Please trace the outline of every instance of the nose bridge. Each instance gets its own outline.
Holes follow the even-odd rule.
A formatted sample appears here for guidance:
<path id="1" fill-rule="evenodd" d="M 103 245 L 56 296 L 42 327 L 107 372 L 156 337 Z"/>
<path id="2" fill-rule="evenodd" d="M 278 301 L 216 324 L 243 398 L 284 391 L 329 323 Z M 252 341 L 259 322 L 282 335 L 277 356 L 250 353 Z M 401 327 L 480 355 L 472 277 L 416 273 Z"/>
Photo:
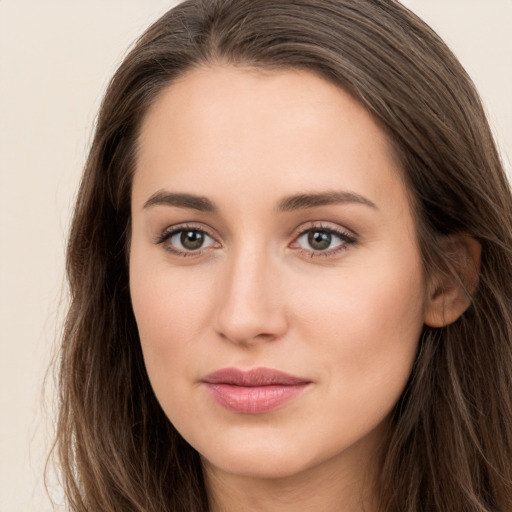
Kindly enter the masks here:
<path id="1" fill-rule="evenodd" d="M 217 330 L 221 336 L 237 343 L 252 343 L 258 340 L 271 340 L 280 337 L 286 329 L 286 321 L 282 306 L 277 295 L 278 287 L 276 281 L 278 272 L 272 256 L 266 248 L 255 241 L 249 241 L 245 244 L 241 244 L 228 255 L 220 286 L 219 295 L 220 299 L 217 314 Z"/>

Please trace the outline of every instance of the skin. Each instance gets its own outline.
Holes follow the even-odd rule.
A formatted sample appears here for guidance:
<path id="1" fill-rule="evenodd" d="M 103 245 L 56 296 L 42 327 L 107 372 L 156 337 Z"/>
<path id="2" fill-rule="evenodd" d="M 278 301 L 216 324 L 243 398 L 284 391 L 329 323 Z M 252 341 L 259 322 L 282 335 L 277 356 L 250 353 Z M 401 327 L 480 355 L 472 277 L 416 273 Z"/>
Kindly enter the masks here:
<path id="1" fill-rule="evenodd" d="M 420 331 L 434 301 L 422 267 L 408 195 L 386 136 L 365 109 L 345 92 L 308 71 L 267 72 L 220 65 L 189 72 L 162 92 L 143 122 L 132 194 L 132 232 L 130 254 L 131 295 L 149 379 L 166 415 L 187 441 L 201 454 L 214 511 L 342 511 L 375 510 L 374 481 L 392 410 L 406 385 L 416 355 Z M 276 409 L 259 415 L 230 412 L 212 399 L 201 380 L 209 373 L 224 367 L 277 369 L 312 382 L 304 392 Z M 345 191 L 367 199 L 368 205 L 353 200 L 277 212 L 279 203 L 289 195 Z M 206 198 L 217 206 L 215 212 L 147 200 L 164 191 L 191 194 Z M 197 252 L 180 246 L 180 233 L 162 242 L 163 235 L 182 227 L 207 233 L 203 247 Z M 349 238 L 332 235 L 328 250 L 313 249 L 306 235 L 314 230 L 338 229 Z"/>

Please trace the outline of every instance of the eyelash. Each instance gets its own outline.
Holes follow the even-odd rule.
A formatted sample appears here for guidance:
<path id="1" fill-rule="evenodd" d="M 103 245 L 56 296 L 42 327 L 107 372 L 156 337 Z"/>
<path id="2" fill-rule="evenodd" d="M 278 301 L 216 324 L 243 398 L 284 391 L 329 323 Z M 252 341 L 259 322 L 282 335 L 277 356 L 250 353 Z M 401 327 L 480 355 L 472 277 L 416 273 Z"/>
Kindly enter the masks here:
<path id="1" fill-rule="evenodd" d="M 206 249 L 201 248 L 193 251 L 185 251 L 177 249 L 170 244 L 166 244 L 171 238 L 177 234 L 189 231 L 192 232 L 203 233 L 213 240 L 218 244 L 213 236 L 202 226 L 201 227 L 191 224 L 184 224 L 177 226 L 173 226 L 167 229 L 160 235 L 156 241 L 156 245 L 164 245 L 164 249 L 171 253 L 171 254 L 186 258 L 187 257 L 198 257 L 202 255 Z"/>
<path id="2" fill-rule="evenodd" d="M 295 249 L 300 253 L 311 258 L 324 258 L 333 257 L 348 249 L 348 247 L 357 243 L 357 239 L 350 234 L 342 230 L 320 224 L 312 224 L 306 228 L 302 228 L 295 233 L 293 241 L 289 246 Z M 158 245 L 164 245 L 165 250 L 174 255 L 186 258 L 189 257 L 200 257 L 209 247 L 185 251 L 177 248 L 170 244 L 165 244 L 175 235 L 188 231 L 200 233 L 209 237 L 215 242 L 212 245 L 220 246 L 212 234 L 202 226 L 190 224 L 183 224 L 168 228 L 159 236 L 155 242 Z M 311 232 L 317 232 L 335 236 L 340 240 L 339 245 L 331 249 L 322 250 L 306 249 L 299 247 L 294 247 L 300 238 Z"/>
<path id="3" fill-rule="evenodd" d="M 306 228 L 302 228 L 294 235 L 294 241 L 289 245 L 297 244 L 300 238 L 312 232 L 322 233 L 335 236 L 340 240 L 340 244 L 332 249 L 320 250 L 298 248 L 297 250 L 302 254 L 311 258 L 328 258 L 337 256 L 340 253 L 348 249 L 348 247 L 357 243 L 357 239 L 352 235 L 342 230 L 330 226 L 326 226 L 320 223 L 318 224 L 313 223 Z"/>

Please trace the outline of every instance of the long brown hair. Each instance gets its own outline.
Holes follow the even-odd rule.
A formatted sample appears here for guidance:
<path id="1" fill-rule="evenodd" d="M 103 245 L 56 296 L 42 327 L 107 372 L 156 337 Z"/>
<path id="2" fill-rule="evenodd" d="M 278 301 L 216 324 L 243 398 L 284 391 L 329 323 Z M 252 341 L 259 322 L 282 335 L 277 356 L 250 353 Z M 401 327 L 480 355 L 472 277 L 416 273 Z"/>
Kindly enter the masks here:
<path id="1" fill-rule="evenodd" d="M 424 327 L 412 376 L 394 412 L 393 427 L 380 476 L 380 509 L 384 512 L 510 512 L 512 502 L 512 197 L 479 97 L 465 71 L 447 47 L 431 29 L 395 0 L 187 0 L 164 15 L 141 37 L 114 75 L 103 101 L 78 196 L 69 241 L 67 265 L 71 300 L 62 346 L 60 374 L 60 412 L 56 444 L 71 511 L 206 512 L 208 505 L 199 456 L 179 435 L 160 408 L 146 374 L 129 294 L 127 260 L 130 226 L 130 190 L 141 120 L 162 89 L 189 69 L 217 62 L 271 69 L 301 68 L 312 71 L 349 92 L 371 113 L 387 133 L 399 159 L 401 170 L 413 199 L 419 242 L 427 273 L 435 267 L 451 268 L 438 244 L 442 236 L 461 232 L 479 240 L 483 249 L 479 284 L 469 309 L 454 324 L 438 329 Z"/>

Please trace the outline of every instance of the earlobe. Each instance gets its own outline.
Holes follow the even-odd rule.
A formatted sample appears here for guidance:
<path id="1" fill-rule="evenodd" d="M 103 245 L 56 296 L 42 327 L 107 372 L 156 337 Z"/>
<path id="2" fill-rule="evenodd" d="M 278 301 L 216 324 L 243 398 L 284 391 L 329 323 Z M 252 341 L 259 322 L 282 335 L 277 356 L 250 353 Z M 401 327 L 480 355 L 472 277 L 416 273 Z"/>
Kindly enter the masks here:
<path id="1" fill-rule="evenodd" d="M 471 303 L 471 296 L 476 290 L 479 278 L 481 259 L 481 244 L 475 239 L 463 234 L 458 234 L 445 237 L 441 240 L 445 263 L 442 268 L 434 275 L 430 279 L 424 322 L 427 326 L 438 328 L 448 325 L 454 322 L 464 313 Z"/>

